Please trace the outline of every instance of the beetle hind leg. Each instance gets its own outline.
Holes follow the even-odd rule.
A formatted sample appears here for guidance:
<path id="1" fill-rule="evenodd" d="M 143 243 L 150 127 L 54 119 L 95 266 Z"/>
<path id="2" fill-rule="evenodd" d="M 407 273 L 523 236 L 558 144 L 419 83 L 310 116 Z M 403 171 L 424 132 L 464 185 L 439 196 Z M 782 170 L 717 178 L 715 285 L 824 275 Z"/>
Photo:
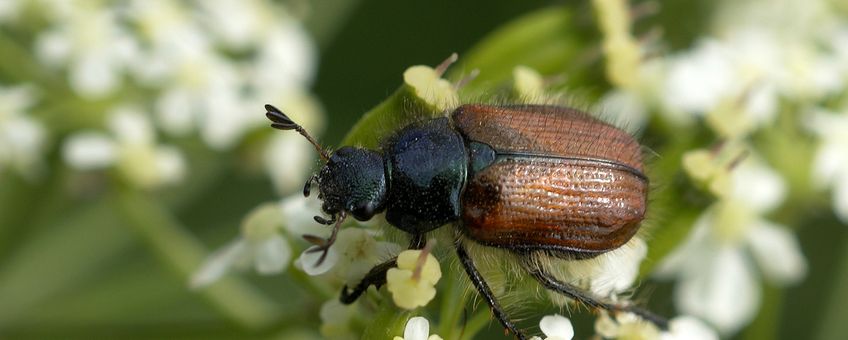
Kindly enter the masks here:
<path id="1" fill-rule="evenodd" d="M 524 262 L 523 266 L 534 279 L 547 289 L 554 291 L 588 306 L 595 309 L 602 309 L 614 314 L 620 312 L 632 313 L 664 330 L 668 330 L 668 320 L 665 318 L 647 310 L 634 305 L 608 302 L 591 294 L 591 293 L 567 283 L 563 282 L 541 268 L 539 266 Z"/>
<path id="2" fill-rule="evenodd" d="M 515 324 L 509 320 L 505 312 L 496 299 L 490 288 L 474 264 L 472 259 L 469 255 L 464 247 L 460 238 L 456 238 L 455 245 L 458 257 L 464 268 L 470 280 L 476 289 L 487 303 L 491 309 L 493 314 L 504 327 L 515 335 L 518 339 L 523 340 L 527 339 L 523 332 L 517 328 Z"/>

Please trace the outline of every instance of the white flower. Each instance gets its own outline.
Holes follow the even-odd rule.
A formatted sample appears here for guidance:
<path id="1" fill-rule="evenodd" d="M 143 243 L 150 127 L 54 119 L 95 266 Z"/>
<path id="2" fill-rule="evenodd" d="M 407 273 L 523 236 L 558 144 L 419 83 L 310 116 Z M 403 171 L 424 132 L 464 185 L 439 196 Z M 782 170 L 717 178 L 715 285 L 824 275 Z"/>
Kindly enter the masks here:
<path id="1" fill-rule="evenodd" d="M 247 131 L 265 126 L 266 118 L 256 109 L 271 101 L 279 106 L 293 106 L 290 102 L 300 102 L 315 73 L 316 54 L 314 44 L 299 24 L 284 13 L 274 14 L 272 10 L 277 8 L 261 2 L 216 1 L 197 3 L 204 15 L 194 16 L 186 4 L 155 0 L 151 1 L 133 1 L 130 13 L 133 20 L 141 26 L 150 43 L 133 65 L 137 77 L 145 83 L 164 88 L 156 101 L 157 120 L 168 133 L 182 135 L 196 131 L 209 146 L 218 149 L 227 149 L 236 145 Z M 254 46 L 250 55 L 234 60 L 220 52 L 217 38 L 224 39 L 223 43 L 239 48 Z"/>
<path id="2" fill-rule="evenodd" d="M 238 70 L 238 63 L 232 62 L 215 50 L 214 42 L 197 22 L 193 21 L 188 8 L 181 4 L 164 1 L 137 1 L 132 3 L 132 19 L 140 26 L 150 42 L 149 46 L 133 62 L 134 73 L 140 81 L 163 89 L 156 101 L 156 112 L 159 122 L 168 134 L 182 135 L 197 130 L 208 145 L 218 149 L 230 148 L 241 136 L 247 125 L 256 124 L 264 118 L 245 109 L 240 92 L 245 81 Z"/>
<path id="3" fill-rule="evenodd" d="M 542 318 L 539 324 L 541 330 L 546 337 L 544 340 L 571 340 L 574 335 L 573 327 L 569 319 L 558 314 L 547 315 Z M 531 340 L 542 340 L 537 336 L 533 336 Z"/>
<path id="4" fill-rule="evenodd" d="M 96 131 L 81 131 L 69 137 L 63 144 L 63 158 L 71 166 L 80 170 L 102 169 L 114 166 L 129 180 L 140 187 L 151 188 L 178 182 L 183 178 L 185 171 L 185 162 L 179 150 L 174 147 L 156 144 L 155 131 L 146 116 L 135 107 L 118 107 L 109 113 L 108 121 L 112 136 Z"/>
<path id="5" fill-rule="evenodd" d="M 317 65 L 317 48 L 304 28 L 296 22 L 282 18 L 273 27 L 269 27 L 259 48 L 258 54 L 249 69 L 249 80 L 253 88 L 261 94 L 257 97 L 269 100 L 284 96 L 310 86 L 315 76 Z M 275 72 L 268 72 L 269 68 Z"/>
<path id="6" fill-rule="evenodd" d="M 633 284 L 638 275 L 640 265 L 647 253 L 647 246 L 644 240 L 638 236 L 632 238 L 628 243 L 612 251 L 600 255 L 592 259 L 564 261 L 555 261 L 546 269 L 554 275 L 568 283 L 590 291 L 597 296 L 615 298 L 617 294 L 621 293 L 629 289 Z M 546 291 L 551 300 L 558 304 L 564 304 L 570 300 L 553 291 Z"/>
<path id="7" fill-rule="evenodd" d="M 227 45 L 239 49 L 259 43 L 271 25 L 281 19 L 276 16 L 281 13 L 266 1 L 248 0 L 244 1 L 234 0 L 221 0 L 217 1 L 206 1 L 198 2 L 199 9 L 206 15 L 202 18 L 205 26 L 209 27 L 213 33 Z"/>
<path id="8" fill-rule="evenodd" d="M 702 114 L 711 110 L 732 90 L 734 81 L 733 67 L 728 52 L 720 42 L 713 40 L 706 40 L 700 42 L 695 49 L 676 56 L 671 60 L 665 87 L 666 92 L 664 96 L 667 108 L 673 111 L 682 111 Z"/>
<path id="9" fill-rule="evenodd" d="M 620 248 L 598 257 L 600 264 L 597 268 L 595 274 L 591 276 L 591 281 L 590 286 L 593 293 L 598 296 L 610 296 L 624 291 L 630 288 L 638 276 L 640 264 L 644 259 L 647 254 L 647 245 L 644 240 L 639 237 L 634 237 L 632 240 Z"/>
<path id="10" fill-rule="evenodd" d="M 760 297 L 760 286 L 757 268 L 770 281 L 777 284 L 791 284 L 803 278 L 806 272 L 806 263 L 794 235 L 785 227 L 766 220 L 760 216 L 773 209 L 782 202 L 785 189 L 781 178 L 772 170 L 750 157 L 733 169 L 730 190 L 698 219 L 688 239 L 661 263 L 656 275 L 662 277 L 676 277 L 679 281 L 675 289 L 675 301 L 681 312 L 702 318 L 714 325 L 723 333 L 731 334 L 749 322 L 758 309 Z"/>
<path id="11" fill-rule="evenodd" d="M 423 317 L 414 317 L 409 319 L 405 327 L 404 333 L 404 337 L 395 336 L 392 340 L 442 340 L 442 338 L 436 334 L 430 335 L 429 330 L 429 321 Z"/>
<path id="12" fill-rule="evenodd" d="M 376 265 L 388 259 L 393 255 L 399 252 L 401 247 L 394 243 L 377 241 L 371 232 L 362 228 L 348 227 L 339 232 L 335 244 L 331 246 L 325 259 L 320 265 L 316 265 L 323 252 L 311 252 L 314 246 L 307 249 L 303 252 L 296 262 L 309 276 L 321 275 L 329 272 L 331 277 L 350 286 L 357 283 Z M 324 228 L 329 229 L 329 227 L 319 225 L 313 221 L 315 228 Z"/>
<path id="13" fill-rule="evenodd" d="M 72 135 L 65 141 L 64 146 L 63 155 L 66 162 L 76 168 L 82 170 L 103 169 L 115 163 L 118 157 L 118 147 L 110 137 L 102 133 L 89 131 L 84 131 Z"/>
<path id="14" fill-rule="evenodd" d="M 329 339 L 359 339 L 360 337 L 353 332 L 351 328 L 351 322 L 356 312 L 352 305 L 344 305 L 337 299 L 331 299 L 323 304 L 320 310 L 320 317 L 321 321 L 320 332 L 323 337 Z"/>
<path id="15" fill-rule="evenodd" d="M 702 40 L 694 49 L 675 56 L 671 59 L 664 88 L 665 92 L 662 98 L 666 109 L 671 111 L 686 112 L 696 115 L 707 115 L 708 123 L 720 134 L 727 137 L 733 137 L 743 135 L 774 119 L 777 113 L 778 95 L 776 88 L 779 80 L 783 78 L 781 60 L 773 60 L 780 55 L 780 44 L 770 35 L 759 32 L 735 32 L 738 34 L 725 40 L 710 38 Z"/>
<path id="16" fill-rule="evenodd" d="M 655 325 L 631 313 L 619 313 L 612 319 L 605 311 L 596 319 L 595 328 L 596 333 L 606 339 L 658 339 L 660 336 L 660 331 Z"/>
<path id="17" fill-rule="evenodd" d="M 848 106 L 843 113 L 838 114 L 824 111 L 819 111 L 813 114 L 809 127 L 819 138 L 819 144 L 813 166 L 813 183 L 820 188 L 831 188 L 833 193 L 833 210 L 843 223 L 848 224 Z"/>
<path id="18" fill-rule="evenodd" d="M 16 20 L 16 19 L 20 14 L 22 6 L 26 4 L 26 1 L 16 0 L 5 0 L 0 2 L 0 24 Z"/>
<path id="19" fill-rule="evenodd" d="M 710 328 L 698 319 L 690 316 L 679 316 L 669 321 L 669 330 L 661 333 L 660 340 L 718 340 L 718 336 L 714 330 Z"/>
<path id="20" fill-rule="evenodd" d="M 37 168 L 41 163 L 41 158 L 45 145 L 46 133 L 44 127 L 38 122 L 32 119 L 26 112 L 33 102 L 31 90 L 27 86 L 0 87 L 0 174 L 8 167 L 14 170 L 19 174 L 25 177 L 31 178 L 38 174 Z"/>
<path id="21" fill-rule="evenodd" d="M 319 199 L 317 194 L 313 193 L 308 197 L 304 197 L 301 192 L 290 195 L 282 199 L 279 204 L 285 223 L 284 227 L 290 235 L 298 236 L 308 234 L 317 235 L 323 237 L 329 236 L 330 228 L 317 223 L 312 216 L 321 215 L 322 200 Z"/>
<path id="22" fill-rule="evenodd" d="M 50 29 L 39 35 L 36 41 L 36 55 L 45 63 L 51 66 L 67 66 L 71 87 L 79 94 L 88 98 L 99 98 L 111 94 L 120 84 L 122 75 L 130 61 L 134 59 L 138 51 L 138 43 L 127 31 L 118 20 L 118 11 L 113 7 L 100 5 L 95 2 L 87 2 L 68 7 L 67 11 L 58 11 Z"/>
<path id="23" fill-rule="evenodd" d="M 423 250 L 407 250 L 400 253 L 397 260 L 397 268 L 390 268 L 386 274 L 386 285 L 387 289 L 392 295 L 393 300 L 397 306 L 406 309 L 413 309 L 418 307 L 425 306 L 436 296 L 435 285 L 441 277 L 441 271 L 439 263 L 433 255 L 429 253 L 424 254 Z"/>
<path id="24" fill-rule="evenodd" d="M 287 240 L 279 233 L 282 222 L 280 211 L 275 205 L 270 203 L 261 205 L 248 214 L 242 224 L 242 235 L 209 256 L 191 278 L 190 286 L 194 288 L 201 288 L 213 283 L 219 279 L 234 267 L 242 269 L 253 267 L 259 274 L 268 275 L 280 273 L 288 267 L 291 259 L 291 250 Z"/>
<path id="25" fill-rule="evenodd" d="M 651 339 L 670 340 L 718 340 L 717 334 L 698 319 L 686 315 L 677 317 L 669 321 L 669 329 L 666 331 L 659 330 L 654 324 L 645 321 L 633 314 L 629 313 L 620 313 L 613 318 L 604 312 L 596 319 L 595 328 L 597 334 L 606 339 L 643 339 L 647 340 Z"/>

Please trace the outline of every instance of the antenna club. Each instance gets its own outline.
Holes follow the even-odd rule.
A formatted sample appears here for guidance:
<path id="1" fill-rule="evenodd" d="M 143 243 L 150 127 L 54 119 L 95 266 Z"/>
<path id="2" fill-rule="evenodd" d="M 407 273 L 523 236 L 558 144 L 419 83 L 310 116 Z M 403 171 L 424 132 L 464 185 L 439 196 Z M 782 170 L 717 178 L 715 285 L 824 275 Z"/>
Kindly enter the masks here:
<path id="1" fill-rule="evenodd" d="M 294 130 L 306 138 L 314 147 L 324 161 L 329 161 L 329 155 L 327 151 L 323 149 L 311 135 L 301 126 L 297 124 L 284 113 L 273 105 L 269 104 L 265 104 L 264 107 L 266 111 L 265 115 L 272 123 L 270 127 L 281 130 Z"/>

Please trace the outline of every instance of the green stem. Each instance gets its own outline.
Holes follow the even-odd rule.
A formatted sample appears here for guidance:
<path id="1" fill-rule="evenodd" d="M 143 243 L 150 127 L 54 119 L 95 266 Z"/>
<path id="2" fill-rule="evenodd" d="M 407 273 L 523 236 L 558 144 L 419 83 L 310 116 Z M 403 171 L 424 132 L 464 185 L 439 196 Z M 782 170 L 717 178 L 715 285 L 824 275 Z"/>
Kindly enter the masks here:
<path id="1" fill-rule="evenodd" d="M 699 142 L 698 136 L 677 136 L 667 142 L 666 146 L 657 153 L 661 156 L 649 168 L 649 177 L 661 181 L 659 186 L 662 190 L 655 190 L 652 194 L 648 223 L 652 222 L 657 225 L 650 225 L 649 252 L 640 269 L 640 276 L 645 277 L 651 273 L 660 260 L 676 248 L 689 233 L 695 221 L 708 202 L 697 202 L 697 198 L 692 198 L 691 186 L 682 171 L 681 160 L 685 152 L 694 149 Z"/>
<path id="2" fill-rule="evenodd" d="M 467 294 L 463 294 L 463 288 L 458 283 L 458 278 L 455 271 L 449 270 L 442 280 L 445 284 L 443 290 L 440 292 L 441 298 L 440 318 L 438 334 L 446 339 L 454 339 L 458 337 L 455 334 L 459 331 L 458 323 L 463 311 L 466 306 Z"/>
<path id="3" fill-rule="evenodd" d="M 100 200 L 81 207 L 54 212 L 47 217 L 39 218 L 40 222 L 30 224 L 34 229 L 4 262 L 0 274 L 0 329 L 24 319 L 57 296 L 71 292 L 90 281 L 99 279 L 98 275 L 114 261 L 131 243 L 131 237 L 124 231 L 115 227 L 116 222 L 112 213 L 115 207 L 109 200 Z"/>
<path id="4" fill-rule="evenodd" d="M 0 32 L 0 61 L 0 72 L 9 78 L 13 82 L 27 83 L 35 81 L 39 83 L 39 86 L 43 86 L 51 91 L 62 92 L 68 90 L 61 85 L 64 84 L 62 80 L 51 73 L 44 71 L 44 67 L 36 62 L 34 56 L 17 42 L 7 35 Z"/>
<path id="5" fill-rule="evenodd" d="M 320 285 L 313 279 L 303 271 L 290 265 L 287 271 L 287 276 L 297 283 L 299 287 L 306 289 L 309 294 L 314 297 L 323 301 L 337 298 L 337 293 L 325 285 Z"/>
<path id="6" fill-rule="evenodd" d="M 187 282 L 191 274 L 199 267 L 207 253 L 202 245 L 180 225 L 168 211 L 156 201 L 128 187 L 121 187 L 118 192 L 117 202 L 124 217 L 128 223 L 148 244 L 164 263 L 172 269 L 179 277 Z M 225 278 L 211 286 L 198 292 L 221 312 L 244 327 L 255 329 L 268 327 L 280 319 L 281 309 L 269 298 L 243 280 L 232 278 Z"/>
<path id="7" fill-rule="evenodd" d="M 377 313 L 373 318 L 371 322 L 365 329 L 362 335 L 361 339 L 365 340 L 374 339 L 392 339 L 393 337 L 402 335 L 407 322 L 413 315 L 411 311 L 401 310 L 394 306 L 388 296 L 384 303 L 382 303 Z"/>
<path id="8" fill-rule="evenodd" d="M 838 266 L 831 268 L 833 274 L 829 277 L 833 280 L 833 289 L 829 295 L 829 299 L 822 308 L 824 312 L 820 314 L 824 317 L 819 321 L 819 325 L 809 325 L 811 329 L 818 330 L 815 332 L 816 339 L 838 339 L 843 338 L 848 330 L 848 325 L 845 321 L 845 316 L 848 315 L 848 287 L 848 247 L 842 247 L 840 251 L 832 255 L 840 257 Z M 843 232 L 843 239 L 845 239 Z"/>
<path id="9" fill-rule="evenodd" d="M 778 338 L 778 334 L 781 311 L 780 309 L 783 298 L 783 290 L 767 284 L 763 286 L 762 301 L 757 316 L 751 324 L 747 326 L 743 334 L 743 338 L 752 340 L 761 339 L 774 339 Z"/>
<path id="10" fill-rule="evenodd" d="M 471 340 L 479 332 L 486 326 L 490 323 L 492 319 L 492 315 L 490 311 L 486 308 L 479 311 L 467 321 L 463 330 L 462 335 L 460 338 L 462 340 Z"/>

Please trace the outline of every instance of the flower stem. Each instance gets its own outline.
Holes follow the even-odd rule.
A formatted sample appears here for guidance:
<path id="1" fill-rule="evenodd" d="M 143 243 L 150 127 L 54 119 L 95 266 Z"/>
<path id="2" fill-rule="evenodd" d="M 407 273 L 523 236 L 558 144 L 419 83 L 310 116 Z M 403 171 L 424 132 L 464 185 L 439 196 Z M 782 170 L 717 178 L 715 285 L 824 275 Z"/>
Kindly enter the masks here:
<path id="1" fill-rule="evenodd" d="M 362 335 L 361 339 L 391 339 L 395 336 L 402 335 L 407 321 L 413 316 L 412 312 L 398 309 L 394 304 L 390 302 L 391 298 L 387 296 L 377 313 L 369 324 L 365 329 Z"/>
<path id="2" fill-rule="evenodd" d="M 455 271 L 449 270 L 446 274 L 442 281 L 446 283 L 444 289 L 440 292 L 441 298 L 440 318 L 438 334 L 446 339 L 453 339 L 457 338 L 456 332 L 459 330 L 457 326 L 458 322 L 463 310 L 466 308 L 467 294 L 463 294 L 463 288 L 457 283 L 458 278 Z"/>
<path id="3" fill-rule="evenodd" d="M 470 340 L 480 331 L 487 325 L 492 321 L 492 315 L 488 308 L 482 308 L 467 321 L 466 323 L 460 339 L 463 340 Z"/>
<path id="4" fill-rule="evenodd" d="M 202 262 L 207 253 L 199 242 L 183 228 L 167 210 L 156 201 L 129 187 L 123 186 L 117 192 L 117 202 L 120 210 L 129 225 L 146 241 L 162 262 L 168 266 L 181 278 L 187 282 L 191 274 Z M 236 322 L 247 328 L 258 329 L 270 326 L 280 318 L 281 309 L 267 297 L 244 281 L 236 278 L 224 278 L 219 282 L 198 292 L 220 311 Z"/>
<path id="5" fill-rule="evenodd" d="M 325 285 L 321 285 L 311 278 L 303 271 L 290 265 L 287 271 L 287 276 L 297 283 L 299 287 L 306 289 L 310 294 L 312 296 L 322 300 L 326 300 L 338 298 L 335 292 Z"/>
<path id="6" fill-rule="evenodd" d="M 832 255 L 840 257 L 837 266 L 830 268 L 833 289 L 829 295 L 829 299 L 822 308 L 824 311 L 822 320 L 813 329 L 817 329 L 815 339 L 836 339 L 844 337 L 846 330 L 845 315 L 848 315 L 848 287 L 848 247 L 843 246 L 838 253 Z M 845 238 L 843 232 L 842 243 L 844 245 L 848 239 Z"/>

